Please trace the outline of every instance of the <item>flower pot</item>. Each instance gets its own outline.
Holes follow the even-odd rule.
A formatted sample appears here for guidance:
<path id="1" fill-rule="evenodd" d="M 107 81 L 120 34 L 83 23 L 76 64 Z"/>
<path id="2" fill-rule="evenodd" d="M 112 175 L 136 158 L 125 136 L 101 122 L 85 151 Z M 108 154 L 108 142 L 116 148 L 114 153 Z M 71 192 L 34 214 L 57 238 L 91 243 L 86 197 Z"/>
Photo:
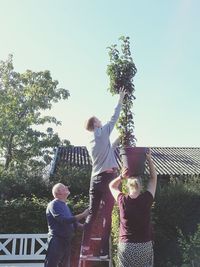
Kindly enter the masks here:
<path id="1" fill-rule="evenodd" d="M 145 147 L 125 147 L 120 150 L 120 154 L 122 163 L 122 166 L 127 167 L 129 170 L 129 176 L 139 176 L 143 174 L 144 172 L 145 167 L 146 155 L 147 148 Z"/>

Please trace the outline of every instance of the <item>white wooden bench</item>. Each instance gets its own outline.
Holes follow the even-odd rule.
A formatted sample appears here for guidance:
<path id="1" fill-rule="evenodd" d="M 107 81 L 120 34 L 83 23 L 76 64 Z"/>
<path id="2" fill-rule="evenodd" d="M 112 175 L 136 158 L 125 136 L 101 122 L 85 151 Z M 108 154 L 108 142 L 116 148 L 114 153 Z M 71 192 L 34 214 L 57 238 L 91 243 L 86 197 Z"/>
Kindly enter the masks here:
<path id="1" fill-rule="evenodd" d="M 44 266 L 44 261 L 48 245 L 47 244 L 47 234 L 0 234 L 0 266 L 5 267 L 40 267 Z"/>

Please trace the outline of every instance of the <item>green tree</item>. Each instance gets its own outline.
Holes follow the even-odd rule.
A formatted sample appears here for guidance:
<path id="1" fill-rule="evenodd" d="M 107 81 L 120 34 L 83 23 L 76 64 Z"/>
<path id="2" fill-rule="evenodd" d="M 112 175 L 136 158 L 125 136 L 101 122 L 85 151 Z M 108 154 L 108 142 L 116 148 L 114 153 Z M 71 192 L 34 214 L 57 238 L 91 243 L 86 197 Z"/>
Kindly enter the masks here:
<path id="1" fill-rule="evenodd" d="M 47 165 L 51 159 L 52 148 L 59 145 L 60 141 L 59 137 L 50 127 L 45 131 L 36 130 L 36 127 L 43 125 L 46 123 L 61 124 L 54 116 L 42 116 L 41 112 L 52 108 L 52 103 L 58 102 L 61 99 L 66 99 L 70 96 L 68 90 L 62 88 L 58 88 L 58 81 L 52 79 L 50 72 L 48 70 L 36 72 L 27 69 L 24 73 L 19 73 L 14 70 L 12 55 L 9 55 L 8 60 L 0 62 L 0 153 L 5 162 L 4 169 L 8 169 L 14 167 L 27 167 L 35 168 Z"/>

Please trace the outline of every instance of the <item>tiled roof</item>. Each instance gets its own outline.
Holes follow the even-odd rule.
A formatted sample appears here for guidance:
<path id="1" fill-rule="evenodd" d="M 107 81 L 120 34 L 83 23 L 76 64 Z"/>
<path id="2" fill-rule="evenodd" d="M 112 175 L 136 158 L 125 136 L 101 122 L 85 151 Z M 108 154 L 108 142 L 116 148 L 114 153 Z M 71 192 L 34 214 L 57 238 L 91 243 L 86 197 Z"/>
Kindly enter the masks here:
<path id="1" fill-rule="evenodd" d="M 153 147 L 151 148 L 152 152 L 152 157 L 155 163 L 156 169 L 158 174 L 165 175 L 199 175 L 200 173 L 200 148 L 190 147 Z"/>
<path id="2" fill-rule="evenodd" d="M 161 175 L 200 175 L 200 148 L 190 147 L 152 147 L 151 149 L 152 153 L 152 157 L 158 174 Z M 86 147 L 82 146 L 70 146 L 68 147 L 58 147 L 53 161 L 51 170 L 51 174 L 55 173 L 58 166 L 70 165 L 85 166 L 91 166 L 91 161 Z M 120 162 L 119 150 L 117 150 L 116 155 L 119 166 Z"/>
<path id="3" fill-rule="evenodd" d="M 56 150 L 52 164 L 51 169 L 51 174 L 54 174 L 59 166 L 69 165 L 82 166 L 91 166 L 91 162 L 89 154 L 87 148 L 84 146 L 71 146 L 63 147 L 65 146 L 61 147 L 58 147 Z"/>

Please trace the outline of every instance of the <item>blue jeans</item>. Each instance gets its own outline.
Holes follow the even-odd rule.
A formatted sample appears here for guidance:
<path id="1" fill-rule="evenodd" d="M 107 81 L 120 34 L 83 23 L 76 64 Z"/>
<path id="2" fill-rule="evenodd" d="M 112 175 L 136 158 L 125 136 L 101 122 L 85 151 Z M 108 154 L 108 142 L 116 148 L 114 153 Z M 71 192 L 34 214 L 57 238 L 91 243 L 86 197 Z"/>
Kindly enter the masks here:
<path id="1" fill-rule="evenodd" d="M 100 250 L 107 254 L 109 250 L 109 239 L 111 228 L 111 221 L 112 211 L 114 204 L 114 199 L 109 189 L 109 183 L 116 177 L 116 173 L 109 173 L 103 172 L 94 177 L 91 178 L 89 195 L 90 197 L 89 210 L 89 214 L 86 220 L 84 227 L 83 245 L 85 246 L 89 246 L 92 227 L 97 216 L 98 211 L 100 206 L 100 202 L 102 205 L 102 215 L 104 219 L 105 223 L 105 224 L 102 230 L 102 237 L 100 246 Z"/>
<path id="2" fill-rule="evenodd" d="M 71 243 L 71 239 L 67 239 L 53 236 L 48 239 L 48 244 L 49 242 L 47 253 L 45 260 L 44 267 L 70 267 L 70 261 Z"/>

